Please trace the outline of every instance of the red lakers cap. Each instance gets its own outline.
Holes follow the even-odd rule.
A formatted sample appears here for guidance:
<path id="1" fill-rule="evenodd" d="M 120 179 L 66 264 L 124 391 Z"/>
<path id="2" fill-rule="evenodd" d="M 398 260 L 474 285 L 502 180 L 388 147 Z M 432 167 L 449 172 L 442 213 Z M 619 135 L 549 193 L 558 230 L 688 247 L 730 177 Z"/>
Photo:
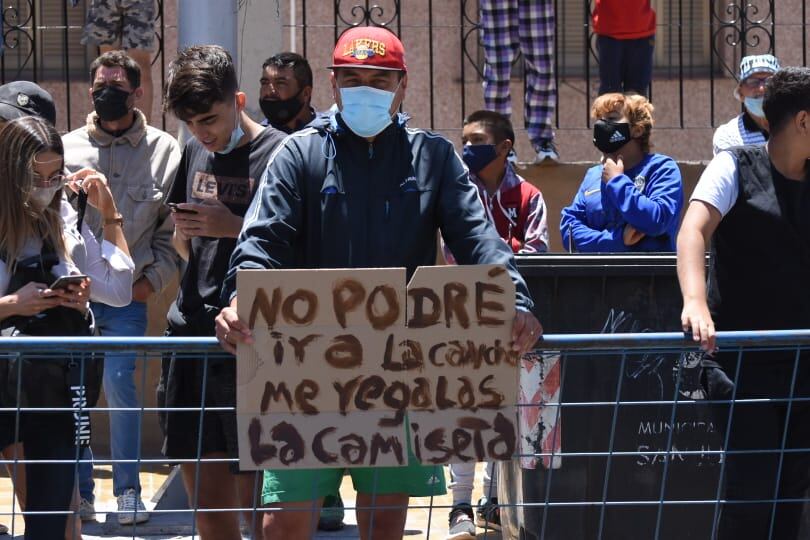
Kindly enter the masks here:
<path id="1" fill-rule="evenodd" d="M 385 28 L 373 26 L 361 26 L 348 29 L 339 37 L 334 50 L 331 68 L 349 67 L 388 70 L 407 71 L 404 56 L 404 47 L 397 36 Z"/>

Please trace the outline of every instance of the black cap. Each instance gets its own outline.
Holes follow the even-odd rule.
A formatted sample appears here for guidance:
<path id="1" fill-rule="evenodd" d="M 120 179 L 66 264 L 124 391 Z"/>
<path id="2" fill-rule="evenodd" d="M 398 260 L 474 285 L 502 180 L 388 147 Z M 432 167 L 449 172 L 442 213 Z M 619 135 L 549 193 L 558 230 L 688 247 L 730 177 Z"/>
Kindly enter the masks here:
<path id="1" fill-rule="evenodd" d="M 0 119 L 9 120 L 25 116 L 38 116 L 55 125 L 56 119 L 56 110 L 52 96 L 38 85 L 29 81 L 16 81 L 0 86 Z"/>

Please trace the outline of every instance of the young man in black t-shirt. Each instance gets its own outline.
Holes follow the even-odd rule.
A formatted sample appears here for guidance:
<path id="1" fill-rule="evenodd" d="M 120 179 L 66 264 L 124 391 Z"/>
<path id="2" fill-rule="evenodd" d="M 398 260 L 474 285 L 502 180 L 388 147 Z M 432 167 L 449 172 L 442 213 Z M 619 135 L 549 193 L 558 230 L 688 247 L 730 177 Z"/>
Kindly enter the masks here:
<path id="1" fill-rule="evenodd" d="M 260 126 L 244 113 L 246 95 L 238 90 L 237 76 L 230 55 L 219 46 L 195 46 L 182 51 L 170 66 L 164 107 L 183 121 L 193 136 L 185 146 L 177 174 L 169 196 L 175 222 L 174 245 L 187 264 L 178 295 L 168 314 L 168 336 L 214 336 L 214 316 L 220 311 L 220 291 L 242 222 L 271 153 L 284 136 L 280 131 Z M 159 392 L 163 406 L 171 407 L 200 407 L 203 394 L 206 407 L 234 407 L 236 400 L 235 363 L 233 359 L 209 358 L 192 359 L 170 357 L 165 359 Z M 169 412 L 164 415 L 164 452 L 168 458 L 183 459 L 237 457 L 236 417 L 235 412 L 204 412 L 202 437 L 199 436 L 200 412 Z M 186 462 L 181 467 L 189 501 L 196 501 L 197 508 L 253 507 L 258 500 L 255 487 L 260 485 L 253 474 L 235 474 L 238 470 L 222 462 L 200 462 L 197 475 L 197 462 Z M 198 512 L 196 516 L 197 528 L 202 539 L 241 539 L 238 513 Z M 256 527 L 251 537 L 261 539 L 261 527 Z M 251 512 L 246 513 L 247 522 L 251 522 Z"/>
<path id="2" fill-rule="evenodd" d="M 772 134 L 766 145 L 740 146 L 718 153 L 706 169 L 692 194 L 678 237 L 678 272 L 684 303 L 681 324 L 708 353 L 703 368 L 709 400 L 736 400 L 732 407 L 726 403 L 715 403 L 715 426 L 726 432 L 725 489 L 715 536 L 720 540 L 799 539 L 805 496 L 810 484 L 810 454 L 805 450 L 810 444 L 810 352 L 793 349 L 759 351 L 715 350 L 715 330 L 781 330 L 810 328 L 810 192 L 807 181 L 810 171 L 810 68 L 786 68 L 775 73 L 766 85 L 763 110 Z M 712 245 L 708 284 L 705 269 L 705 248 Z"/>

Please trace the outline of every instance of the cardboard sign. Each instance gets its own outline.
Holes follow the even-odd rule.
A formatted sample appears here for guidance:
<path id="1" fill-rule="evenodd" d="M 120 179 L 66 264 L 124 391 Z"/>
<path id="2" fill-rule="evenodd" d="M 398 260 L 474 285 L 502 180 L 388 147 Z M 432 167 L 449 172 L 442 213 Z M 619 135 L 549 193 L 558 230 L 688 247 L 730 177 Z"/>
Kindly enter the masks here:
<path id="1" fill-rule="evenodd" d="M 406 289 L 404 269 L 296 270 L 240 270 L 237 279 L 239 317 L 248 322 L 256 339 L 252 345 L 240 344 L 237 357 L 237 409 L 240 469 L 407 466 L 410 455 L 425 464 L 512 459 L 517 442 L 516 404 L 519 356 L 511 350 L 511 331 L 514 314 L 515 287 L 504 268 L 496 265 L 419 267 Z"/>

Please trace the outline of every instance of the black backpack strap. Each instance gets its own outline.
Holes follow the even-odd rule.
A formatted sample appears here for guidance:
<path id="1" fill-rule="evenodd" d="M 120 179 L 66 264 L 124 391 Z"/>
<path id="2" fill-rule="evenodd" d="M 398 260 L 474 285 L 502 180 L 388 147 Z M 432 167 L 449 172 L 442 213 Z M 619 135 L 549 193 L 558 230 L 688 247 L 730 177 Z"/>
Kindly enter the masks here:
<path id="1" fill-rule="evenodd" d="M 85 214 L 87 206 L 87 194 L 83 190 L 79 190 L 78 194 L 77 213 L 77 229 L 79 234 L 83 233 L 82 232 L 82 227 Z"/>

